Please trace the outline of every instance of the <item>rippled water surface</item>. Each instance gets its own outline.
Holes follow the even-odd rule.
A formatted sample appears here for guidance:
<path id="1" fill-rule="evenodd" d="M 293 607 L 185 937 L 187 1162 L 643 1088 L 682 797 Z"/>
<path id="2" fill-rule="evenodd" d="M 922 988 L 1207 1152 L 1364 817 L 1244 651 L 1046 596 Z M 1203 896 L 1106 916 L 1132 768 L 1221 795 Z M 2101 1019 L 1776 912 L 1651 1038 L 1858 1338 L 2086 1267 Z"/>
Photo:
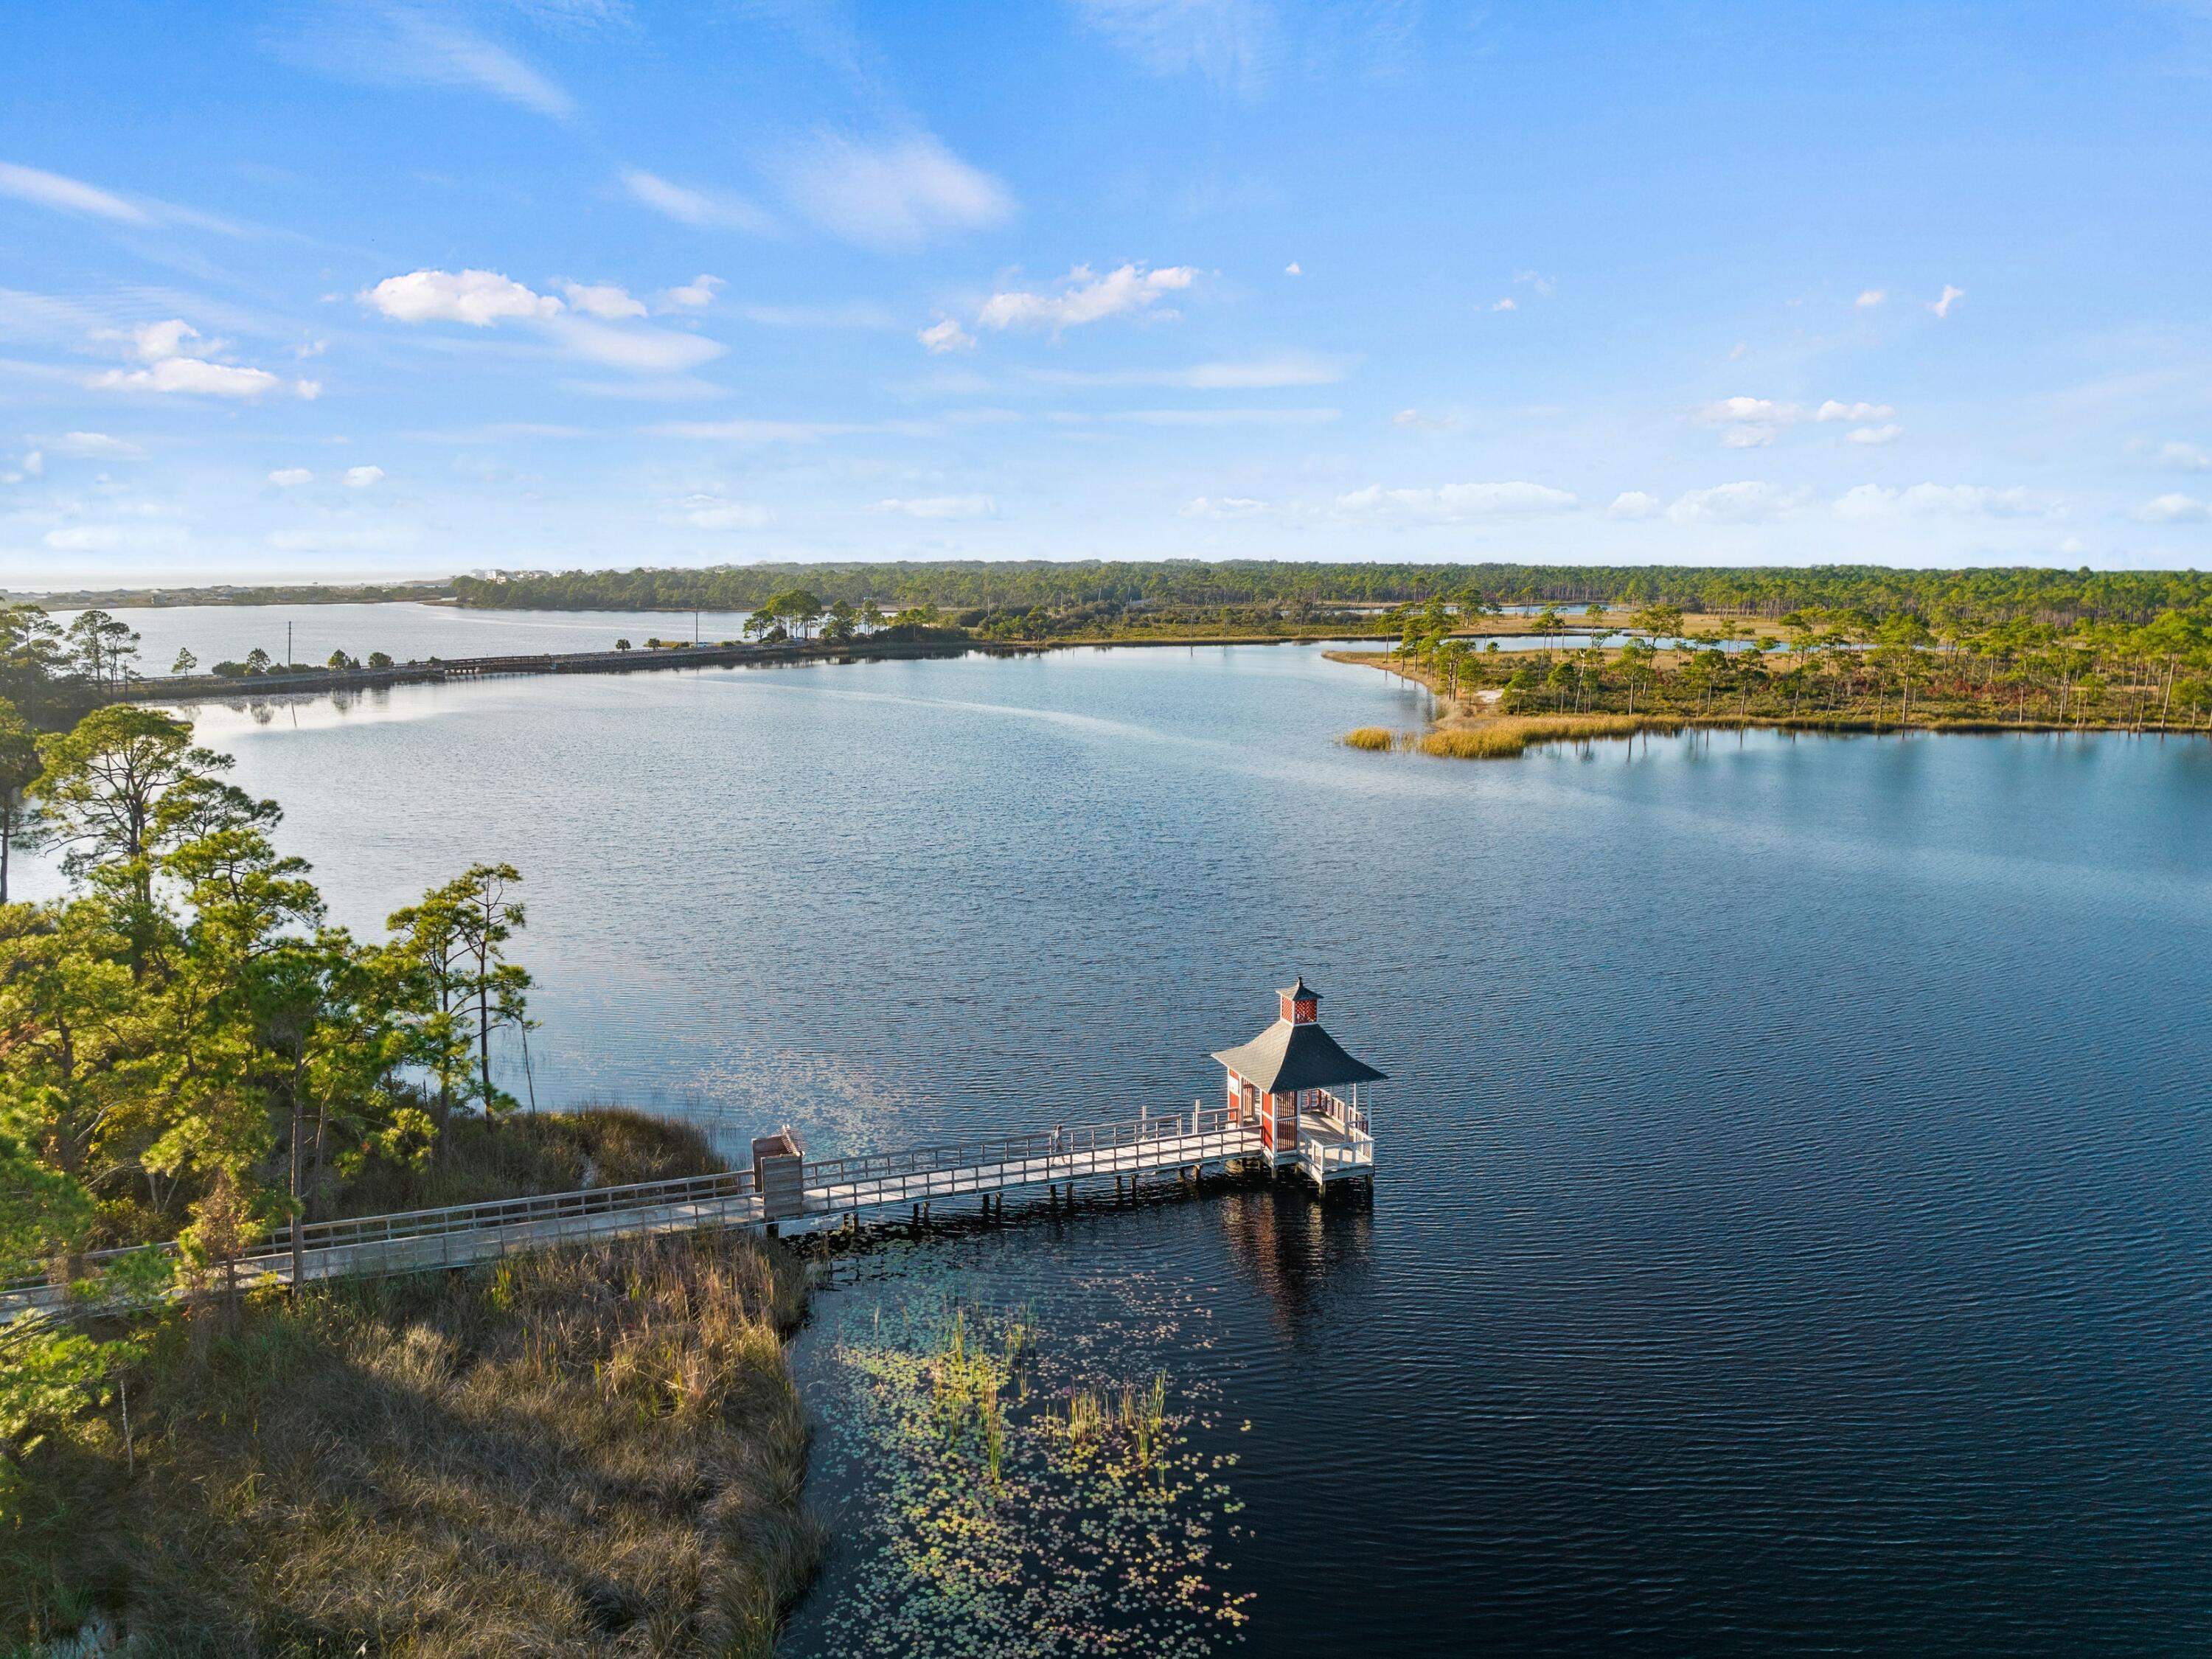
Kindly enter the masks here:
<path id="1" fill-rule="evenodd" d="M 1689 738 L 1475 764 L 1342 750 L 1334 733 L 1421 720 L 1416 696 L 1305 648 L 1150 651 L 484 684 L 199 716 L 252 787 L 278 795 L 344 918 L 360 927 L 474 857 L 509 857 L 526 869 L 541 1017 L 532 1072 L 542 1103 L 617 1097 L 696 1111 L 738 1133 L 788 1120 L 824 1152 L 1184 1106 L 1217 1083 L 1206 1055 L 1270 1018 L 1269 988 L 1304 971 L 1346 1045 L 1386 1070 L 1372 1199 L 1230 1186 L 880 1243 L 837 1263 L 798 1356 L 823 1425 L 815 1487 L 841 1542 L 792 1639 L 797 1652 L 1198 1651 L 1236 1638 L 1265 1654 L 2180 1653 L 2212 1644 L 2212 1210 L 2205 1164 L 2212 751 L 2199 739 Z M 1032 1413 L 1085 1390 L 1160 1386 L 1175 1454 L 1205 1473 L 1170 1517 L 1195 1557 L 1195 1613 L 1152 1593 L 1109 1471 L 1057 1469 L 1048 1424 L 1029 1430 L 1030 1500 L 968 1560 L 916 1564 L 937 1446 L 902 1393 L 951 1317 L 1033 1325 Z"/>

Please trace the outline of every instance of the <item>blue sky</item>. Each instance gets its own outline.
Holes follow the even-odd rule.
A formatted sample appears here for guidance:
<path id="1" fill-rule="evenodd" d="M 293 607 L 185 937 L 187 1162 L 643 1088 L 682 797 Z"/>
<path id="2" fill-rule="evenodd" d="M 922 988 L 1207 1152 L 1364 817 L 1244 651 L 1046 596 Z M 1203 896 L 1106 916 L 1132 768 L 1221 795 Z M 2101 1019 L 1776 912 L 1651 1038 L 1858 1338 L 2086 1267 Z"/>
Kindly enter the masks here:
<path id="1" fill-rule="evenodd" d="M 301 578 L 798 558 L 1156 556 L 2203 566 L 2212 531 L 2210 6 L 1277 3 L 1266 0 L 1042 0 L 1000 5 L 204 0 L 10 9 L 0 56 L 0 584 Z"/>

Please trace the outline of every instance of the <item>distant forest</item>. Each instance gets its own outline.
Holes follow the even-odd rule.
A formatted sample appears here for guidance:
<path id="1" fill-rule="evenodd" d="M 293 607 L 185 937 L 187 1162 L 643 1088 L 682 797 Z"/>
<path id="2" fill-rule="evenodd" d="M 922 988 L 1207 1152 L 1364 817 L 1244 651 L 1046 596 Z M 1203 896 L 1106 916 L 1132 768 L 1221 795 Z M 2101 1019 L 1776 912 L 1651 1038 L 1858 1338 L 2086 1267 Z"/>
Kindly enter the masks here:
<path id="1" fill-rule="evenodd" d="M 453 580 L 452 590 L 465 606 L 562 610 L 751 610 L 778 593 L 805 589 L 823 600 L 990 611 L 1103 612 L 1274 607 L 1303 613 L 1346 603 L 1398 604 L 1440 597 L 1453 602 L 1672 605 L 1690 611 L 1774 617 L 1802 610 L 2029 621 L 2065 626 L 2082 620 L 2145 623 L 2168 611 L 2196 611 L 2212 602 L 2212 574 L 2191 571 L 2103 572 L 2017 568 L 1921 570 L 1870 566 L 1778 568 L 1265 562 L 1034 562 L 785 563 L 686 569 L 606 570 Z"/>

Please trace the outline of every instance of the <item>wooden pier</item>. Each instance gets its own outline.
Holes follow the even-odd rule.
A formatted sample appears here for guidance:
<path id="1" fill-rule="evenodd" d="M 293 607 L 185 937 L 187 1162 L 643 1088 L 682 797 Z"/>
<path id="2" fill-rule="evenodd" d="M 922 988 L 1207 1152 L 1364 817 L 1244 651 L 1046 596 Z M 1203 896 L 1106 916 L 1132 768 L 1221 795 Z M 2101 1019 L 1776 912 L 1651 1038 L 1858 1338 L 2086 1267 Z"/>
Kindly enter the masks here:
<path id="1" fill-rule="evenodd" d="M 1373 1144 L 1363 1114 L 1305 1117 L 1295 1148 L 1271 1149 L 1257 1119 L 1231 1108 L 1184 1112 L 880 1153 L 812 1161 L 789 1131 L 756 1143 L 755 1166 L 714 1175 L 306 1224 L 301 1230 L 300 1275 L 307 1279 L 395 1273 L 471 1266 L 515 1252 L 614 1237 L 731 1227 L 799 1235 L 875 1222 L 934 1220 L 930 1207 L 975 1200 L 979 1216 L 1001 1212 L 1005 1194 L 1043 1192 L 1056 1200 L 1152 1177 L 1248 1165 L 1303 1176 L 1320 1189 L 1345 1180 L 1372 1178 Z M 295 1266 L 289 1227 L 258 1244 L 235 1265 L 240 1286 L 290 1283 Z M 24 1314 L 58 1310 L 65 1296 L 41 1280 L 0 1287 L 0 1323 Z"/>

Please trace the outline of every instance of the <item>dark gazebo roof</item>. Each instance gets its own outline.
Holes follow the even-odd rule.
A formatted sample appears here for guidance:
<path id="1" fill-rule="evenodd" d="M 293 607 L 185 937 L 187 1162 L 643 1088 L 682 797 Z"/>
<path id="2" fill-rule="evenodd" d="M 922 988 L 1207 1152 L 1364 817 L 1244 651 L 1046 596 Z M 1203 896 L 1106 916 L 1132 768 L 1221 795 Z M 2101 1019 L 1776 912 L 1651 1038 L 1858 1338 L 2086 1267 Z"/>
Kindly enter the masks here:
<path id="1" fill-rule="evenodd" d="M 1279 1020 L 1247 1044 L 1211 1056 L 1266 1092 L 1280 1093 L 1382 1079 L 1387 1075 L 1354 1059 L 1316 1024 Z"/>
<path id="2" fill-rule="evenodd" d="M 1278 994 L 1281 996 L 1293 1000 L 1310 1000 L 1317 1003 L 1321 999 L 1321 994 L 1316 990 L 1306 985 L 1301 974 L 1291 988 L 1283 988 Z"/>

